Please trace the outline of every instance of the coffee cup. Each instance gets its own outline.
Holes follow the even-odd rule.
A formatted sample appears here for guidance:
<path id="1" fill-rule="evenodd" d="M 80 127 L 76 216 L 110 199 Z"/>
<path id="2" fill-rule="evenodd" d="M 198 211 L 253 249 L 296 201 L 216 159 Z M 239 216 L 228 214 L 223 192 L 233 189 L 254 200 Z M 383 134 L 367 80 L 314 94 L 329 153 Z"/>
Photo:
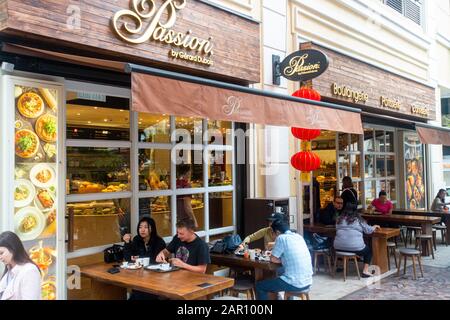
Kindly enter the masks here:
<path id="1" fill-rule="evenodd" d="M 128 266 L 128 262 L 127 261 L 123 261 L 121 267 L 126 268 Z"/>
<path id="2" fill-rule="evenodd" d="M 252 249 L 250 249 L 249 252 L 249 256 L 250 260 L 255 260 L 256 258 L 256 250 Z"/>
<path id="3" fill-rule="evenodd" d="M 143 258 L 139 258 L 137 259 L 136 259 L 135 263 L 137 266 L 142 265 L 143 265 Z"/>
<path id="4" fill-rule="evenodd" d="M 142 263 L 144 267 L 148 266 L 150 263 L 150 258 L 148 257 L 144 258 L 142 258 Z"/>

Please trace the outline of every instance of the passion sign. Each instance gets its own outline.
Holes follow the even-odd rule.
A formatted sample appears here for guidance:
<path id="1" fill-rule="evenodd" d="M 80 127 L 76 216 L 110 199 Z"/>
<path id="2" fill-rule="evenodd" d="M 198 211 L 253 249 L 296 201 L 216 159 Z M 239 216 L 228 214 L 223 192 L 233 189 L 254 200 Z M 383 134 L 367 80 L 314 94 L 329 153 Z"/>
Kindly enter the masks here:
<path id="1" fill-rule="evenodd" d="M 297 51 L 289 55 L 280 63 L 279 68 L 281 75 L 286 78 L 292 81 L 304 81 L 312 79 L 322 74 L 328 67 L 329 63 L 328 58 L 325 54 L 320 51 L 312 49 L 306 49 Z"/>

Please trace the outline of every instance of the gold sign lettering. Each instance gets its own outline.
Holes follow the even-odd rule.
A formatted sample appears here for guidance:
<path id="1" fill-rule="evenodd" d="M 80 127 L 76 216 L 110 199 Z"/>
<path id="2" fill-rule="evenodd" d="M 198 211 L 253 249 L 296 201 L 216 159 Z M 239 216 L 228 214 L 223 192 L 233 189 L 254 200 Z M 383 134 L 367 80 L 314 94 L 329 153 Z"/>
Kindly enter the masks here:
<path id="1" fill-rule="evenodd" d="M 368 94 L 362 91 L 357 91 L 351 88 L 344 86 L 339 86 L 338 84 L 334 83 L 333 82 L 331 89 L 333 95 L 345 98 L 353 99 L 351 100 L 355 103 L 361 102 L 359 103 L 366 103 L 368 99 Z"/>
<path id="2" fill-rule="evenodd" d="M 401 102 L 397 99 L 390 99 L 383 96 L 381 96 L 380 99 L 380 106 L 383 107 L 396 110 L 400 110 L 401 104 Z"/>
<path id="3" fill-rule="evenodd" d="M 175 31 L 171 29 L 175 24 L 177 17 L 177 12 L 186 6 L 186 0 L 164 0 L 160 8 L 158 10 L 155 4 L 155 0 L 131 0 L 131 10 L 126 9 L 116 12 L 112 19 L 112 25 L 115 32 L 119 38 L 126 42 L 134 44 L 140 44 L 150 40 L 166 44 L 175 46 L 181 49 L 191 50 L 196 52 L 201 55 L 213 56 L 213 44 L 211 43 L 212 37 L 210 37 L 206 40 L 191 35 L 191 29 L 184 33 Z M 163 22 L 164 13 L 166 13 L 167 19 Z M 204 63 L 208 65 L 212 65 L 212 63 Z M 169 56 L 173 56 L 170 51 Z M 148 24 L 144 25 L 146 21 Z M 184 59 L 188 61 L 191 59 Z"/>
<path id="4" fill-rule="evenodd" d="M 411 113 L 413 114 L 417 114 L 421 116 L 428 117 L 429 115 L 430 110 L 426 107 L 422 107 L 414 105 L 412 105 L 411 108 Z"/>
<path id="5" fill-rule="evenodd" d="M 308 54 L 305 54 L 301 56 L 296 56 L 292 58 L 289 62 L 289 64 L 284 70 L 284 74 L 288 76 L 292 76 L 295 74 L 299 75 L 315 73 L 319 71 L 320 69 L 320 63 L 312 64 L 305 65 L 305 61 L 308 57 Z"/>

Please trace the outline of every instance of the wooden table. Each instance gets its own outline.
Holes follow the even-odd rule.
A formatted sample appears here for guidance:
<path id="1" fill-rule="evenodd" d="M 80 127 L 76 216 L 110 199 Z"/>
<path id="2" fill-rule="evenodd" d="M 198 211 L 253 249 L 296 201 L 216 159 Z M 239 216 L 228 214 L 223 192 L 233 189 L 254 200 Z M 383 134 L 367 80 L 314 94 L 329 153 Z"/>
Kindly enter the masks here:
<path id="1" fill-rule="evenodd" d="M 444 222 L 446 226 L 448 231 L 450 231 L 450 213 L 446 212 L 430 210 L 408 209 L 393 209 L 393 213 L 395 214 L 408 215 L 425 216 L 438 217 L 445 221 Z M 446 234 L 446 241 L 447 245 L 450 245 L 450 233 L 448 232 Z"/>
<path id="2" fill-rule="evenodd" d="M 422 229 L 422 234 L 427 235 L 432 235 L 432 225 L 441 222 L 439 217 L 411 215 L 397 214 L 386 215 L 376 214 L 367 214 L 363 213 L 361 216 L 369 222 L 376 223 L 397 223 L 402 225 L 411 226 L 420 226 Z M 425 239 L 422 243 L 422 256 L 428 256 L 430 253 Z"/>
<path id="3" fill-rule="evenodd" d="M 224 254 L 210 253 L 211 263 L 219 266 L 236 267 L 248 269 L 252 269 L 254 273 L 255 277 L 255 282 L 262 280 L 268 277 L 272 277 L 276 276 L 276 270 L 282 266 L 268 261 L 251 260 L 234 254 Z"/>
<path id="4" fill-rule="evenodd" d="M 111 274 L 106 271 L 113 265 L 102 263 L 89 265 L 81 268 L 81 274 L 92 279 L 91 299 L 96 300 L 121 300 L 126 299 L 126 289 L 133 289 L 177 300 L 186 300 L 203 299 L 210 295 L 231 287 L 234 285 L 234 279 L 192 272 L 184 270 L 162 273 L 142 269 L 136 270 L 132 270 L 120 269 L 120 273 Z M 198 286 L 201 284 L 209 284 L 205 287 Z"/>
<path id="5" fill-rule="evenodd" d="M 381 273 L 386 273 L 389 269 L 387 255 L 387 240 L 400 235 L 400 228 L 382 228 L 367 236 L 372 237 L 372 264 L 379 266 Z M 336 234 L 336 230 L 335 226 L 327 226 L 319 224 L 312 225 L 304 225 L 304 230 L 309 232 L 316 233 L 329 237 L 334 238 Z"/>

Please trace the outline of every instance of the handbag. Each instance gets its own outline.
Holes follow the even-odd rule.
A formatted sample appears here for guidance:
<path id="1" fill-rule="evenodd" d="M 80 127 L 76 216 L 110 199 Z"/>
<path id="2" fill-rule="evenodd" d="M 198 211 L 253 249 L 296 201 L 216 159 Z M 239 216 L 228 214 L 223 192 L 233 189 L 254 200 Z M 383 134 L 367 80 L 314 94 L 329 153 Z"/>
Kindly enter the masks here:
<path id="1" fill-rule="evenodd" d="M 225 237 L 224 237 L 223 241 L 226 245 L 226 251 L 230 252 L 234 252 L 242 242 L 241 237 L 237 234 L 235 235 L 229 235 Z"/>
<path id="2" fill-rule="evenodd" d="M 226 244 L 223 240 L 219 240 L 215 242 L 213 246 L 210 250 L 211 253 L 217 253 L 221 254 L 225 252 L 226 250 Z"/>
<path id="3" fill-rule="evenodd" d="M 113 246 L 105 249 L 104 252 L 104 262 L 107 263 L 120 262 L 123 260 L 124 256 L 124 248 L 122 245 L 118 245 L 114 244 Z"/>

